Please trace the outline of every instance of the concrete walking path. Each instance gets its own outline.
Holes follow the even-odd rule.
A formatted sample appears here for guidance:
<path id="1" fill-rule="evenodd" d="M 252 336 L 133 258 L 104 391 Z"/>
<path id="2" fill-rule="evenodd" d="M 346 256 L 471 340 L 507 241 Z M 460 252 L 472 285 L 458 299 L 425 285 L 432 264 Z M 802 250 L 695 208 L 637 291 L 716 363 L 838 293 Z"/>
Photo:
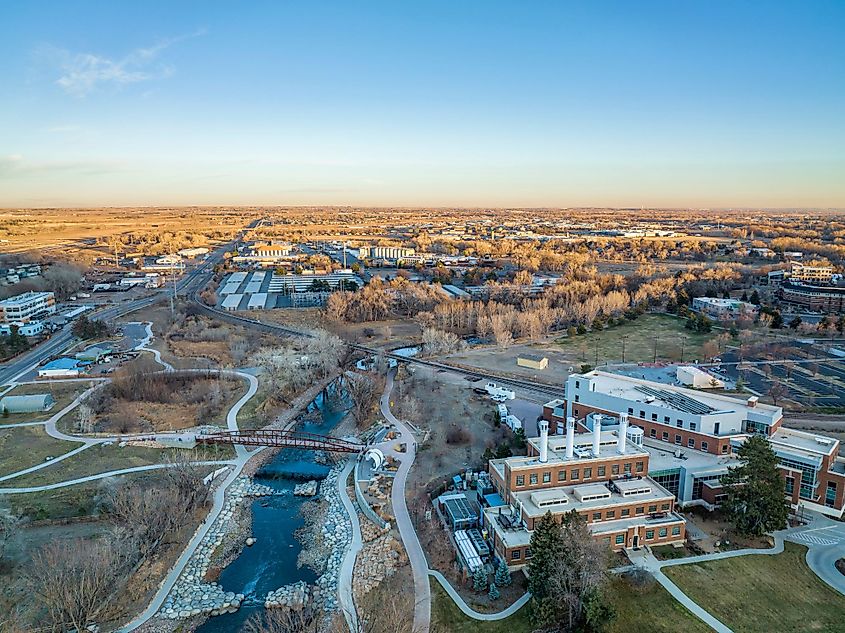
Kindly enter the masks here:
<path id="1" fill-rule="evenodd" d="M 480 621 L 495 621 L 505 619 L 513 615 L 529 602 L 531 595 L 527 592 L 522 595 L 518 600 L 502 611 L 489 613 L 485 613 L 477 612 L 467 605 L 463 598 L 440 572 L 429 568 L 428 575 L 437 580 L 450 597 L 464 614 L 470 618 Z"/>
<path id="2" fill-rule="evenodd" d="M 339 576 L 338 589 L 338 602 L 342 610 L 350 632 L 354 633 L 359 630 L 357 612 L 354 600 L 353 583 L 353 575 L 357 557 L 363 546 L 361 529 L 357 512 L 347 492 L 347 480 L 355 465 L 355 459 L 350 459 L 337 478 L 339 496 L 350 519 L 352 526 L 352 539 L 342 562 Z"/>
<path id="3" fill-rule="evenodd" d="M 400 438 L 392 443 L 400 442 L 406 444 L 406 452 L 401 455 L 400 465 L 395 476 L 391 493 L 391 503 L 397 526 L 412 569 L 415 595 L 414 606 L 414 623 L 413 630 L 417 633 L 428 633 L 431 619 L 431 597 L 428 576 L 428 564 L 409 514 L 405 498 L 405 488 L 408 474 L 415 459 L 416 441 L 410 429 L 393 415 L 390 409 L 390 395 L 392 391 L 395 373 L 395 369 L 388 373 L 384 392 L 380 404 L 382 414 L 388 422 L 394 425 L 400 433 Z"/>

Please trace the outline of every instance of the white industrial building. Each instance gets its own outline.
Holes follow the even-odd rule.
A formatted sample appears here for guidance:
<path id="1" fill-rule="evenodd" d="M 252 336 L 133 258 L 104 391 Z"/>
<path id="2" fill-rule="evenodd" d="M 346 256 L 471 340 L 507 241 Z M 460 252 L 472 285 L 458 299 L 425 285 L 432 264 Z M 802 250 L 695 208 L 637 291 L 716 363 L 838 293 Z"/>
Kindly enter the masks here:
<path id="1" fill-rule="evenodd" d="M 0 323 L 0 334 L 8 336 L 12 333 L 12 328 L 17 327 L 18 334 L 22 336 L 29 337 L 37 336 L 43 332 L 45 328 L 43 322 L 39 321 L 31 321 L 27 323 L 20 322 L 16 323 Z"/>
<path id="2" fill-rule="evenodd" d="M 268 295 L 267 293 L 258 292 L 250 295 L 248 303 L 247 308 L 251 310 L 254 309 L 264 309 L 266 305 L 267 301 Z"/>
<path id="3" fill-rule="evenodd" d="M 225 310 L 232 311 L 237 310 L 242 300 L 244 295 L 239 293 L 234 293 L 226 296 L 222 303 L 222 308 Z"/>
<path id="4" fill-rule="evenodd" d="M 358 251 L 360 259 L 389 259 L 394 260 L 415 255 L 414 248 L 382 246 L 361 246 Z"/>
<path id="5" fill-rule="evenodd" d="M 679 366 L 676 370 L 676 378 L 679 383 L 685 386 L 700 389 L 707 389 L 724 388 L 725 384 L 724 381 L 705 371 L 695 366 Z"/>
<path id="6" fill-rule="evenodd" d="M 31 321 L 42 319 L 56 312 L 55 296 L 53 292 L 26 292 L 0 301 L 0 323 L 27 323 Z"/>
<path id="7" fill-rule="evenodd" d="M 732 299 L 705 297 L 695 297 L 692 302 L 692 309 L 696 311 L 718 319 L 728 319 L 751 315 L 757 310 L 757 306 L 750 303 Z"/>

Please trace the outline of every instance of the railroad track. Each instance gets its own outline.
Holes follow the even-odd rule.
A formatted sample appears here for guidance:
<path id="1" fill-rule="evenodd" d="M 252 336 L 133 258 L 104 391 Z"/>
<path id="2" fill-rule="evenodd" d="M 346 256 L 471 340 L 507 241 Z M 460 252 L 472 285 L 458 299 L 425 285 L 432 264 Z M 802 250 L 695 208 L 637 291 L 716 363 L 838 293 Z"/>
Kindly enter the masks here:
<path id="1" fill-rule="evenodd" d="M 387 351 L 355 343 L 347 343 L 348 347 L 356 351 L 372 355 L 383 353 L 385 357 L 409 364 L 428 367 L 440 371 L 449 371 L 480 380 L 492 380 L 507 385 L 562 399 L 564 392 L 563 388 L 536 382 L 512 378 L 478 370 L 471 370 L 440 362 L 394 354 Z M 199 287 L 188 294 L 189 298 L 204 315 L 255 330 L 273 334 L 279 334 L 292 337 L 311 338 L 311 334 L 276 324 L 267 323 L 204 304 L 198 297 Z"/>

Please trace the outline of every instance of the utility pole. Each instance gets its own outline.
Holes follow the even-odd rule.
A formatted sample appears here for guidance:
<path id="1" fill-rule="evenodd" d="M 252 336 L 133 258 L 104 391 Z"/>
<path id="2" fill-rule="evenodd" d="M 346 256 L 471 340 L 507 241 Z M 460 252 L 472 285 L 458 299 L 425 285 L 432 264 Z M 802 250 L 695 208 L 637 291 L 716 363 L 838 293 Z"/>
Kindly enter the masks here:
<path id="1" fill-rule="evenodd" d="M 684 361 L 684 357 L 685 345 L 687 338 L 686 336 L 682 336 L 681 339 L 681 363 L 685 362 Z"/>
<path id="2" fill-rule="evenodd" d="M 625 359 L 626 341 L 629 335 L 625 335 L 621 337 L 622 343 L 622 361 L 623 365 L 625 363 Z"/>
<path id="3" fill-rule="evenodd" d="M 660 337 L 655 337 L 654 340 L 654 350 L 653 363 L 656 364 L 657 352 L 657 345 L 659 338 Z"/>

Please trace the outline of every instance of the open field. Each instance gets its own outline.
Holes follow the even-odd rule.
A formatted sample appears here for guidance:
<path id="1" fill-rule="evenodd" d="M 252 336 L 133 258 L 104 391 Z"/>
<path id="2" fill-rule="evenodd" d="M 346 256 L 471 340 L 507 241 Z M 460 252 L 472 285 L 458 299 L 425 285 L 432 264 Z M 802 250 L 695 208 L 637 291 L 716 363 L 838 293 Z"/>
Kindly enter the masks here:
<path id="1" fill-rule="evenodd" d="M 76 381 L 72 382 L 53 382 L 37 384 L 20 384 L 6 394 L 12 396 L 51 393 L 56 403 L 49 411 L 42 412 L 10 414 L 6 417 L 0 418 L 0 424 L 12 424 L 47 420 L 68 405 L 79 395 L 96 383 L 84 381 Z"/>
<path id="2" fill-rule="evenodd" d="M 805 563 L 806 547 L 786 542 L 784 553 L 774 556 L 752 555 L 702 563 L 665 568 L 664 572 L 690 597 L 738 633 L 750 633 L 776 631 L 782 633 L 814 631 L 825 632 L 841 631 L 845 609 L 845 598 L 816 577 Z"/>
<path id="3" fill-rule="evenodd" d="M 163 463 L 182 455 L 193 461 L 228 460 L 234 458 L 234 449 L 230 446 L 205 446 L 190 450 L 149 448 L 137 446 L 123 446 L 111 445 L 98 445 L 54 465 L 4 483 L 3 485 L 14 487 L 31 487 L 45 485 L 84 477 L 108 471 Z M 64 441 L 67 448 L 63 452 L 69 450 L 74 446 Z"/>
<path id="4" fill-rule="evenodd" d="M 625 355 L 624 362 L 634 363 L 641 362 L 648 363 L 655 361 L 655 346 L 657 361 L 690 361 L 703 358 L 702 345 L 715 337 L 714 333 L 698 333 L 685 329 L 685 320 L 670 315 L 654 314 L 645 314 L 634 320 L 597 332 L 591 332 L 581 335 L 560 338 L 555 342 L 579 364 L 599 365 L 622 362 L 623 342 Z M 598 362 L 596 362 L 596 350 L 598 350 Z"/>
<path id="5" fill-rule="evenodd" d="M 0 475 L 7 475 L 42 463 L 50 457 L 55 457 L 68 452 L 80 446 L 78 442 L 68 442 L 50 437 L 40 426 L 0 429 Z"/>
<path id="6" fill-rule="evenodd" d="M 681 606 L 664 588 L 651 578 L 635 584 L 623 577 L 615 576 L 610 581 L 608 596 L 616 612 L 616 618 L 606 627 L 606 633 L 630 633 L 637 632 L 660 633 L 708 633 L 711 629 Z M 525 607 L 507 619 L 490 622 L 478 622 L 463 615 L 437 582 L 432 582 L 432 622 L 441 626 L 442 630 L 457 633 L 529 633 L 534 630 L 529 618 L 529 608 Z"/>

